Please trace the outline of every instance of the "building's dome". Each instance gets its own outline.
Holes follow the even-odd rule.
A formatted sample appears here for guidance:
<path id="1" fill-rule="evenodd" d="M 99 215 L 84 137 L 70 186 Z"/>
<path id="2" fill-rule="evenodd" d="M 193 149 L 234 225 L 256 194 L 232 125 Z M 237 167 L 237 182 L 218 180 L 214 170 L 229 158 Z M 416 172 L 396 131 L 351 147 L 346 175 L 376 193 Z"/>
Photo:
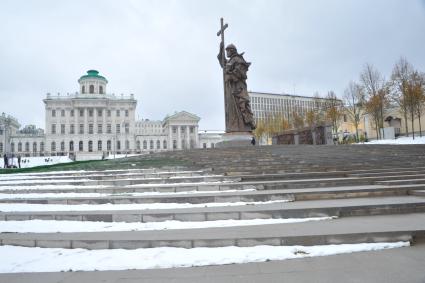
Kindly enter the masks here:
<path id="1" fill-rule="evenodd" d="M 96 79 L 105 80 L 103 81 L 108 82 L 106 78 L 102 76 L 100 76 L 98 71 L 96 70 L 88 70 L 86 75 L 81 76 L 79 80 L 78 79 L 79 84 L 81 80 L 88 79 Z"/>
<path id="2" fill-rule="evenodd" d="M 81 76 L 78 82 L 80 85 L 80 93 L 85 94 L 105 94 L 106 92 L 106 86 L 108 82 L 106 78 L 102 76 L 100 76 L 98 71 L 96 70 L 88 70 L 86 75 Z"/>

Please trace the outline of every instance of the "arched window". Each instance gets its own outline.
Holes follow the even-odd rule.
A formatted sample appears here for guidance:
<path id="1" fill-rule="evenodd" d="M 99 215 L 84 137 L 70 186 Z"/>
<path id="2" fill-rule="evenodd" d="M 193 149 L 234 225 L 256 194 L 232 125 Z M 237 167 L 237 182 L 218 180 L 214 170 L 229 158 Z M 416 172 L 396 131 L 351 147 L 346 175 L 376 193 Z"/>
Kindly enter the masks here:
<path id="1" fill-rule="evenodd" d="M 40 145 L 40 152 L 44 152 L 45 148 L 44 150 L 44 142 L 41 142 Z"/>
<path id="2" fill-rule="evenodd" d="M 102 141 L 100 140 L 98 140 L 98 151 L 102 151 Z"/>
<path id="3" fill-rule="evenodd" d="M 60 151 L 63 152 L 65 151 L 65 143 L 63 140 L 60 145 L 60 149 L 61 147 Z"/>
<path id="4" fill-rule="evenodd" d="M 73 152 L 74 150 L 74 143 L 75 142 L 71 141 L 69 143 L 69 151 Z"/>
<path id="5" fill-rule="evenodd" d="M 53 142 L 51 144 L 51 152 L 55 152 L 56 150 L 56 144 L 57 143 Z"/>
<path id="6" fill-rule="evenodd" d="M 26 142 L 25 145 L 25 151 L 28 152 L 30 151 L 30 146 L 29 142 Z"/>
<path id="7" fill-rule="evenodd" d="M 117 144 L 117 150 L 120 150 L 121 148 L 121 143 L 118 139 Z"/>
<path id="8" fill-rule="evenodd" d="M 145 139 L 143 142 L 143 149 L 147 149 L 147 142 Z"/>
<path id="9" fill-rule="evenodd" d="M 163 149 L 167 149 L 167 142 L 165 139 L 163 142 Z"/>
<path id="10" fill-rule="evenodd" d="M 154 141 L 152 140 L 150 140 L 150 149 L 154 149 Z"/>
<path id="11" fill-rule="evenodd" d="M 89 88 L 89 93 L 92 94 L 94 93 L 94 85 L 90 85 Z"/>
<path id="12" fill-rule="evenodd" d="M 34 142 L 33 143 L 32 149 L 35 154 L 37 151 L 37 144 L 38 143 Z"/>
<path id="13" fill-rule="evenodd" d="M 83 141 L 79 141 L 79 151 L 83 151 Z"/>
<path id="14" fill-rule="evenodd" d="M 102 94 L 103 94 L 103 86 L 99 86 L 99 93 Z"/>
<path id="15" fill-rule="evenodd" d="M 108 140 L 107 143 L 107 150 L 110 151 L 111 149 L 111 140 Z"/>
<path id="16" fill-rule="evenodd" d="M 22 150 L 22 144 L 20 141 L 18 144 L 18 152 L 21 152 Z"/>
<path id="17" fill-rule="evenodd" d="M 85 86 L 83 84 L 82 88 L 82 92 L 84 95 L 85 91 Z"/>
<path id="18" fill-rule="evenodd" d="M 140 150 L 141 148 L 141 144 L 139 140 L 137 142 L 137 150 Z"/>
<path id="19" fill-rule="evenodd" d="M 88 151 L 91 152 L 93 151 L 93 143 L 94 142 L 90 141 L 88 143 Z"/>
<path id="20" fill-rule="evenodd" d="M 157 149 L 160 149 L 160 144 L 161 144 L 159 140 L 157 140 L 156 145 Z"/>
<path id="21" fill-rule="evenodd" d="M 130 144 L 129 140 L 126 140 L 125 145 L 125 149 L 128 150 L 129 150 L 130 146 Z"/>

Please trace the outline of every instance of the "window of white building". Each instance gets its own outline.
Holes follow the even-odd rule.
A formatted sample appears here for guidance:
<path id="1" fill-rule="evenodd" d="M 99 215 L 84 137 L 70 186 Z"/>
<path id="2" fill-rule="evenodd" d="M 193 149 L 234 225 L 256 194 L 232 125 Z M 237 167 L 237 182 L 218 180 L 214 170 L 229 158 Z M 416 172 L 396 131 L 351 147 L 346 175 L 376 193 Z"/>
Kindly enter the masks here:
<path id="1" fill-rule="evenodd" d="M 102 127 L 103 125 L 102 124 L 98 124 L 98 131 L 97 129 L 98 134 L 102 134 L 103 130 Z"/>
<path id="2" fill-rule="evenodd" d="M 98 140 L 98 151 L 102 151 L 102 141 L 100 140 Z"/>
<path id="3" fill-rule="evenodd" d="M 88 144 L 88 151 L 91 152 L 93 151 L 93 141 L 89 141 Z"/>
<path id="4" fill-rule="evenodd" d="M 56 143 L 55 142 L 51 142 L 51 152 L 55 152 L 56 150 Z"/>
<path id="5" fill-rule="evenodd" d="M 120 132 L 120 124 L 116 124 L 116 133 L 119 134 Z"/>
<path id="6" fill-rule="evenodd" d="M 52 124 L 51 127 L 51 132 L 52 134 L 56 134 L 56 124 Z"/>
<path id="7" fill-rule="evenodd" d="M 89 134 L 93 134 L 93 124 L 89 124 Z"/>

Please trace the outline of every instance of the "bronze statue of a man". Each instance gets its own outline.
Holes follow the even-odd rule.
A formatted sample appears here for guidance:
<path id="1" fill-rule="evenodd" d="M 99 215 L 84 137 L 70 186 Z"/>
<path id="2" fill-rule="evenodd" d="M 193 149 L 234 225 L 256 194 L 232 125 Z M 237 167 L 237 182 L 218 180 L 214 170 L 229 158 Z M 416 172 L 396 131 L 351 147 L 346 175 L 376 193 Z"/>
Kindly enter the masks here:
<path id="1" fill-rule="evenodd" d="M 233 44 L 229 44 L 226 48 L 226 57 L 224 54 L 224 45 L 222 40 L 220 46 L 220 50 L 218 56 L 219 61 L 224 73 L 226 118 L 226 132 L 252 132 L 255 128 L 255 124 L 250 105 L 250 99 L 248 94 L 246 81 L 247 79 L 247 72 L 251 63 L 246 62 L 242 54 L 238 53 L 236 48 Z"/>

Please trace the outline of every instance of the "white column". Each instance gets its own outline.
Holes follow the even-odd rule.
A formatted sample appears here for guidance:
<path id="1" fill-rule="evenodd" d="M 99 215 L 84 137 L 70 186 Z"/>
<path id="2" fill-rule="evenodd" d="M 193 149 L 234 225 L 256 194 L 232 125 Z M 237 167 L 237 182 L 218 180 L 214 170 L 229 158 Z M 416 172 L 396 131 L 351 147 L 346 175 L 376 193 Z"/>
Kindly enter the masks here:
<path id="1" fill-rule="evenodd" d="M 190 149 L 190 143 L 191 139 L 190 137 L 189 126 L 186 126 L 186 148 Z"/>
<path id="2" fill-rule="evenodd" d="M 182 149 L 181 136 L 181 126 L 177 126 L 177 149 Z"/>

